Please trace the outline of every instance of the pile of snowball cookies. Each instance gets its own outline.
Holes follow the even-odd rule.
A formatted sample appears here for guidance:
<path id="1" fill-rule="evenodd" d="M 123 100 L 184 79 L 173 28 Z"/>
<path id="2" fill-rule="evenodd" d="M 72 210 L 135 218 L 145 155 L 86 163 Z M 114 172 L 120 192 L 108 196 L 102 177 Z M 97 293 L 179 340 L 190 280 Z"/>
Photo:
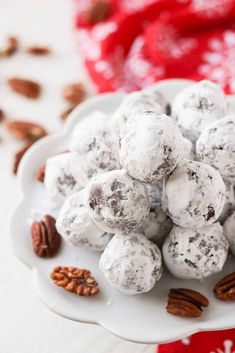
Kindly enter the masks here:
<path id="1" fill-rule="evenodd" d="M 99 263 L 99 268 L 112 286 L 128 295 L 138 294 L 150 291 L 161 277 L 163 272 L 162 261 L 175 277 L 185 279 L 201 279 L 221 271 L 227 258 L 229 248 L 235 256 L 235 116 L 230 114 L 226 96 L 218 86 L 210 81 L 204 80 L 186 88 L 177 94 L 171 107 L 163 95 L 153 86 L 138 92 L 127 94 L 111 118 L 99 110 L 87 116 L 76 125 L 69 139 L 68 152 L 47 159 L 44 180 L 47 195 L 51 205 L 59 209 L 56 225 L 58 231 L 67 242 L 74 246 L 102 252 Z"/>

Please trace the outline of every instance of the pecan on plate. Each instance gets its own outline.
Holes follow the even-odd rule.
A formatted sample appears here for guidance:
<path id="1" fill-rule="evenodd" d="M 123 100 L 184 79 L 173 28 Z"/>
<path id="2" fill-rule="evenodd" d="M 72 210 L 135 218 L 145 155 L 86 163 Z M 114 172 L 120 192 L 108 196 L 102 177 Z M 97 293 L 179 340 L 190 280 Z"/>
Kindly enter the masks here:
<path id="1" fill-rule="evenodd" d="M 36 46 L 31 46 L 26 49 L 27 53 L 38 56 L 42 56 L 49 55 L 51 52 L 50 48 L 42 46 L 38 46 L 34 45 Z"/>
<path id="2" fill-rule="evenodd" d="M 0 57 L 8 57 L 14 54 L 18 49 L 18 41 L 16 37 L 11 36 L 7 38 L 6 48 L 0 50 Z"/>
<path id="3" fill-rule="evenodd" d="M 45 172 L 45 164 L 44 164 L 40 166 L 37 171 L 37 180 L 43 183 L 44 182 Z"/>
<path id="4" fill-rule="evenodd" d="M 35 141 L 47 135 L 47 130 L 46 132 L 45 128 L 38 124 L 27 121 L 19 120 L 18 120 L 7 121 L 6 126 L 7 130 L 14 136 L 18 138 L 19 139 L 24 140 Z"/>
<path id="5" fill-rule="evenodd" d="M 93 0 L 93 1 L 90 7 L 86 13 L 86 19 L 88 23 L 93 24 L 104 21 L 110 14 L 110 5 L 108 1 L 106 0 Z"/>
<path id="6" fill-rule="evenodd" d="M 80 296 L 92 296 L 98 294 L 99 292 L 98 284 L 94 277 L 92 276 L 90 270 L 82 269 L 74 267 L 66 267 L 60 266 L 55 268 L 51 273 L 51 278 L 57 286 L 59 286 L 70 292 L 72 292 Z"/>
<path id="7" fill-rule="evenodd" d="M 57 231 L 55 224 L 56 222 L 54 218 L 49 215 L 45 215 L 44 220 L 38 221 L 34 221 L 31 227 L 31 231 L 33 246 L 34 251 L 37 256 L 42 257 L 52 257 L 56 255 L 60 247 L 61 243 L 61 237 Z"/>
<path id="8" fill-rule="evenodd" d="M 82 83 L 73 83 L 65 86 L 64 87 L 62 92 L 64 99 L 73 105 L 77 105 L 83 101 L 85 97 L 86 94 L 84 86 Z"/>
<path id="9" fill-rule="evenodd" d="M 15 153 L 13 165 L 13 174 L 15 174 L 16 176 L 18 169 L 19 165 L 23 157 L 27 150 L 31 147 L 33 143 L 31 142 L 27 142 L 20 150 Z"/>
<path id="10" fill-rule="evenodd" d="M 33 99 L 37 99 L 40 95 L 41 91 L 41 87 L 40 84 L 34 81 L 26 79 L 15 77 L 8 79 L 7 83 L 13 91 L 28 98 Z"/>
<path id="11" fill-rule="evenodd" d="M 222 301 L 234 301 L 235 299 L 235 272 L 227 276 L 217 283 L 214 289 L 214 294 L 216 297 L 218 299 Z"/>
<path id="12" fill-rule="evenodd" d="M 168 295 L 168 300 L 166 308 L 167 312 L 174 315 L 178 316 L 187 317 L 197 317 L 201 316 L 202 312 L 202 307 L 208 307 L 209 303 L 208 299 L 198 292 L 193 290 L 187 289 L 179 288 L 177 289 L 171 289 Z"/>

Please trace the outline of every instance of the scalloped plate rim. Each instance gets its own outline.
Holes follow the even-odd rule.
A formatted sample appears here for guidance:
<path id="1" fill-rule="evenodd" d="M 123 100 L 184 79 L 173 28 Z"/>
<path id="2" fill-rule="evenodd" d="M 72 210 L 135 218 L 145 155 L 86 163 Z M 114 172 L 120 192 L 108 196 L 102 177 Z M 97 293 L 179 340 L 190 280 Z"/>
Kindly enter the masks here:
<path id="1" fill-rule="evenodd" d="M 41 149 L 41 147 L 54 140 L 57 140 L 66 136 L 72 128 L 77 119 L 77 115 L 82 115 L 91 104 L 94 104 L 98 101 L 114 95 L 121 99 L 125 94 L 121 92 L 117 92 L 115 93 L 107 93 L 90 98 L 75 109 L 68 118 L 62 130 L 46 137 L 34 144 L 26 153 L 21 162 L 18 174 L 18 181 L 20 192 L 21 192 L 19 200 L 9 216 L 9 236 L 12 249 L 17 258 L 33 271 L 34 284 L 39 296 L 42 301 L 50 310 L 67 319 L 83 323 L 92 324 L 96 324 L 101 326 L 120 338 L 134 342 L 149 344 L 164 343 L 171 341 L 180 339 L 198 332 L 207 331 L 212 331 L 222 329 L 228 329 L 233 327 L 235 323 L 226 324 L 218 324 L 218 326 L 208 327 L 206 322 L 202 323 L 196 323 L 194 328 L 187 331 L 183 328 L 181 335 L 172 335 L 167 339 L 161 340 L 160 338 L 144 340 L 139 337 L 129 335 L 112 328 L 111 324 L 101 320 L 90 320 L 82 317 L 78 319 L 67 314 L 57 307 L 53 307 L 52 303 L 45 297 L 39 280 L 40 272 L 37 267 L 35 267 L 24 258 L 16 248 L 14 245 L 14 238 L 11 230 L 13 222 L 17 218 L 17 214 L 21 206 L 26 202 L 27 198 L 25 194 L 25 185 L 24 181 L 25 177 L 25 171 L 30 160 L 34 154 Z M 160 81 L 154 85 L 160 88 L 177 84 L 191 84 L 195 81 L 180 79 L 171 79 Z"/>

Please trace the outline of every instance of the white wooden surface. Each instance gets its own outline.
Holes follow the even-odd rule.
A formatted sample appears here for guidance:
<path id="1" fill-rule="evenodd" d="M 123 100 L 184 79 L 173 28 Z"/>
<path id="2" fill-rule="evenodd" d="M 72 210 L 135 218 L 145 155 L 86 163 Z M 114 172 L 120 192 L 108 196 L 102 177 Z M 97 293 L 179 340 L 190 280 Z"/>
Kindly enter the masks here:
<path id="1" fill-rule="evenodd" d="M 4 109 L 11 118 L 20 118 L 38 121 L 47 126 L 50 131 L 54 131 L 62 126 L 58 118 L 60 113 L 66 106 L 60 96 L 60 89 L 64 83 L 79 80 L 83 80 L 93 92 L 80 61 L 79 54 L 75 51 L 72 12 L 72 0 L 0 0 L 0 43 L 2 44 L 4 36 L 10 34 L 17 35 L 22 43 L 22 47 L 33 44 L 50 45 L 55 53 L 49 58 L 39 58 L 29 56 L 22 51 L 14 57 L 0 60 L 0 107 Z M 53 352 L 60 353 L 111 353 L 148 353 L 156 351 L 154 346 L 141 345 L 123 341 L 107 332 L 100 327 L 75 323 L 64 319 L 51 312 L 42 304 L 34 291 L 31 272 L 15 258 L 11 251 L 8 240 L 7 227 L 8 216 L 18 197 L 17 183 L 11 172 L 12 158 L 13 152 L 18 148 L 19 144 L 7 135 L 2 126 L 0 126 L 0 137 L 2 141 L 0 148 L 0 233 L 1 240 L 0 253 L 0 353 L 49 353 Z M 42 97 L 39 101 L 33 102 L 11 93 L 5 84 L 5 80 L 11 76 L 18 76 L 29 77 L 41 82 L 45 88 Z"/>

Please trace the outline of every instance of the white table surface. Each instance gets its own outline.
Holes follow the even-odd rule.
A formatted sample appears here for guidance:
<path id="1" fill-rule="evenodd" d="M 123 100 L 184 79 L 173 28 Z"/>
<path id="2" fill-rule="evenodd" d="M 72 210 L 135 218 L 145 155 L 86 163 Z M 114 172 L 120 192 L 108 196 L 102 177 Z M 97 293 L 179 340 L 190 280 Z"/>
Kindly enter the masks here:
<path id="1" fill-rule="evenodd" d="M 33 57 L 24 53 L 23 49 L 16 55 L 8 59 L 0 59 L 0 107 L 5 110 L 10 118 L 19 118 L 37 121 L 45 125 L 52 132 L 61 127 L 59 115 L 66 105 L 61 98 L 60 91 L 64 83 L 81 80 L 87 84 L 91 93 L 92 91 L 74 44 L 73 17 L 72 0 L 0 0 L 0 46 L 3 42 L 3 38 L 10 34 L 18 36 L 24 46 L 38 44 L 48 45 L 53 48 L 54 54 L 49 58 Z M 0 353 L 87 353 L 130 353 L 148 353 L 156 351 L 154 346 L 141 345 L 123 341 L 97 326 L 81 324 L 64 319 L 49 311 L 40 301 L 34 290 L 31 271 L 18 261 L 12 253 L 8 242 L 7 223 L 9 214 L 18 197 L 17 182 L 11 171 L 12 167 L 12 157 L 19 144 L 5 132 L 1 123 L 0 130 L 0 137 L 2 141 L 0 145 L 0 223 L 1 227 L 0 268 Z M 16 95 L 10 91 L 4 81 L 10 76 L 19 76 L 31 78 L 41 82 L 44 87 L 42 98 L 35 102 Z"/>

